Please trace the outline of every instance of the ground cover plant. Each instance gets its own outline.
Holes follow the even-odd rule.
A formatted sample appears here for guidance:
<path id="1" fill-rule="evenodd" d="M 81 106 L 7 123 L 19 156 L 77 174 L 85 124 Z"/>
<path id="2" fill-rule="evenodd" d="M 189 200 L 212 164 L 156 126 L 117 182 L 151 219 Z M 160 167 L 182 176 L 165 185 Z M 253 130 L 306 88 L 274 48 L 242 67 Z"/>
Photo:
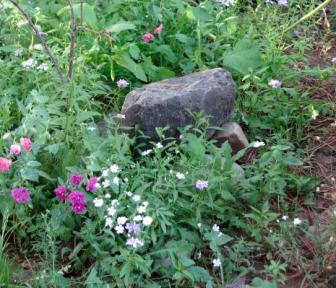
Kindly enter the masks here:
<path id="1" fill-rule="evenodd" d="M 0 245 L 0 284 L 6 287 L 280 287 L 298 280 L 298 287 L 333 287 L 335 221 L 332 210 L 327 224 L 322 227 L 311 213 L 316 207 L 331 208 L 335 198 L 320 201 L 335 190 L 335 171 L 331 168 L 325 173 L 317 173 L 316 150 L 326 146 L 333 150 L 328 158 L 335 157 L 335 95 L 334 78 L 336 61 L 335 38 L 335 8 L 330 1 L 305 0 L 251 1 L 110 0 L 92 1 L 2 1 L 0 5 L 0 81 L 1 104 L 0 207 L 1 222 Z M 166 138 L 164 127 L 156 129 L 160 140 L 154 143 L 148 138 L 149 147 L 144 148 L 138 141 L 143 135 L 129 136 L 118 120 L 125 116 L 119 113 L 125 95 L 130 91 L 147 83 L 216 67 L 224 67 L 231 72 L 237 84 L 238 92 L 233 118 L 243 125 L 251 143 L 249 147 L 234 155 L 228 142 L 220 147 L 207 139 L 209 124 L 205 115 L 193 114 L 196 123 L 181 130 L 181 139 Z M 100 121 L 105 118 L 108 126 L 106 133 L 101 133 Z M 240 163 L 244 170 L 243 174 L 235 169 L 234 162 Z M 319 55 L 317 64 L 309 53 Z"/>

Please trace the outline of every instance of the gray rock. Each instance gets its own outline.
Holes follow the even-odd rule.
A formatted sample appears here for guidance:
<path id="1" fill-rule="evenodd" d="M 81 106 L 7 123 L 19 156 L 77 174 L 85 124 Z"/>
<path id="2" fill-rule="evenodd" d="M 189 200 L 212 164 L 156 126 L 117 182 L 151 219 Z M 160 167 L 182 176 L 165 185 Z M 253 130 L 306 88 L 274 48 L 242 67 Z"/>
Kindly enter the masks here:
<path id="1" fill-rule="evenodd" d="M 126 117 L 122 120 L 122 124 L 131 127 L 138 124 L 140 129 L 147 135 L 154 139 L 156 138 L 155 127 L 170 127 L 165 136 L 178 137 L 178 129 L 194 123 L 193 118 L 187 110 L 194 112 L 202 112 L 205 116 L 209 116 L 209 123 L 213 126 L 221 126 L 228 121 L 232 113 L 236 90 L 236 86 L 229 72 L 221 68 L 217 68 L 196 73 L 181 77 L 174 78 L 146 85 L 139 89 L 134 90 L 127 95 L 121 111 Z"/>
<path id="2" fill-rule="evenodd" d="M 212 138 L 218 141 L 218 144 L 221 145 L 226 141 L 228 141 L 234 153 L 236 153 L 241 150 L 245 148 L 249 145 L 248 141 L 242 129 L 238 123 L 234 122 L 229 122 L 231 123 L 227 123 L 222 126 L 222 130 L 217 131 L 213 137 Z"/>

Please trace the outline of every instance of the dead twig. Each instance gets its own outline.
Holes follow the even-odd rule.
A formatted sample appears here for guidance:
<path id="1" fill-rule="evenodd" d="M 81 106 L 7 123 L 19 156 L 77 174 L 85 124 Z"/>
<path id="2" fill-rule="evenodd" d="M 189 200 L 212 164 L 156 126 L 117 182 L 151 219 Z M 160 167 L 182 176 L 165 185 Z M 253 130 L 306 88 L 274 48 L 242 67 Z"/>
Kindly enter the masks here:
<path id="1" fill-rule="evenodd" d="M 74 62 L 75 55 L 75 51 L 76 33 L 77 29 L 76 24 L 76 18 L 73 6 L 72 0 L 68 0 L 68 2 L 71 14 L 71 27 L 70 46 L 69 64 L 68 71 L 68 79 L 70 80 L 72 79 Z"/>
<path id="2" fill-rule="evenodd" d="M 43 34 L 39 29 L 33 22 L 31 18 L 29 16 L 22 8 L 17 2 L 16 0 L 9 0 L 18 10 L 27 21 L 28 23 L 34 31 L 36 35 L 39 39 L 44 49 L 50 60 L 53 64 L 61 81 L 64 85 L 67 81 L 63 73 L 57 60 L 53 55 L 49 47 L 44 38 Z"/>
<path id="3" fill-rule="evenodd" d="M 104 37 L 108 38 L 110 45 L 112 45 L 113 38 L 112 37 L 111 33 L 105 30 L 101 31 L 97 31 L 84 26 L 78 26 L 77 29 L 80 30 L 84 30 L 82 31 L 92 33 L 98 36 L 100 40 Z"/>

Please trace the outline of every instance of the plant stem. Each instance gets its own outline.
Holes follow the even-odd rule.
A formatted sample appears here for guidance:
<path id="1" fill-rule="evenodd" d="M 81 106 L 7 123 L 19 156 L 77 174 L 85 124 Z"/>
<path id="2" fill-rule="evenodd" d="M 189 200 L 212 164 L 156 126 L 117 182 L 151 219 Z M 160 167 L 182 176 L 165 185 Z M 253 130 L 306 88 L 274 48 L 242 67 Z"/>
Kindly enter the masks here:
<path id="1" fill-rule="evenodd" d="M 285 33 L 291 30 L 296 26 L 300 24 L 302 22 L 311 17 L 320 10 L 327 6 L 327 5 L 333 1 L 334 0 L 326 0 L 314 9 L 304 16 L 294 23 L 284 30 L 284 34 Z"/>
<path id="2" fill-rule="evenodd" d="M 72 78 L 73 73 L 73 69 L 75 53 L 75 49 L 76 33 L 77 28 L 76 23 L 76 19 L 72 1 L 70 0 L 68 0 L 68 2 L 71 14 L 71 28 L 70 47 L 69 63 L 68 72 L 68 79 L 71 80 Z M 67 110 L 69 110 L 70 106 L 69 107 L 70 104 L 68 100 L 67 106 Z"/>
<path id="3" fill-rule="evenodd" d="M 59 76 L 61 83 L 66 83 L 67 81 L 62 71 L 58 62 L 52 53 L 44 38 L 43 34 L 39 31 L 38 27 L 34 24 L 32 20 L 28 15 L 17 2 L 16 0 L 9 0 L 19 11 L 22 14 L 34 31 L 36 35 L 39 39 L 44 49 L 50 60 L 53 64 Z"/>

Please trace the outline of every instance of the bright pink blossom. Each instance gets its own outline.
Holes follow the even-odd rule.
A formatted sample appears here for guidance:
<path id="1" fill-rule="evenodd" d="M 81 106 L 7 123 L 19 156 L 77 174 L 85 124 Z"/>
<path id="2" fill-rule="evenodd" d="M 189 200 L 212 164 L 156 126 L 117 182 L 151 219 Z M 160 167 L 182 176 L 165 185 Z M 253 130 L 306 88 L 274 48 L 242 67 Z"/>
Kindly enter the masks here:
<path id="1" fill-rule="evenodd" d="M 25 152 L 29 152 L 31 150 L 32 144 L 31 140 L 28 138 L 24 137 L 20 139 L 20 143 L 22 147 Z"/>
<path id="2" fill-rule="evenodd" d="M 70 202 L 72 205 L 72 209 L 75 214 L 85 213 L 87 204 L 86 203 L 85 195 L 83 192 L 77 191 L 73 191 L 67 196 L 66 200 Z"/>
<path id="3" fill-rule="evenodd" d="M 70 185 L 71 184 L 75 186 L 81 185 L 80 184 L 83 179 L 83 176 L 80 174 L 75 174 L 73 175 L 69 178 Z"/>
<path id="4" fill-rule="evenodd" d="M 97 177 L 94 177 L 90 178 L 86 186 L 86 190 L 89 191 L 93 191 L 97 189 L 97 184 L 98 180 Z"/>
<path id="5" fill-rule="evenodd" d="M 161 24 L 155 29 L 154 33 L 159 35 L 159 33 L 160 35 L 163 29 L 163 24 Z"/>
<path id="6" fill-rule="evenodd" d="M 72 204 L 72 211 L 76 214 L 82 214 L 86 212 L 86 208 L 87 206 L 86 202 L 76 202 Z"/>
<path id="7" fill-rule="evenodd" d="M 84 202 L 85 200 L 85 194 L 83 192 L 79 191 L 71 191 L 69 195 L 67 196 L 66 200 L 73 204 L 77 202 Z"/>
<path id="8" fill-rule="evenodd" d="M 155 38 L 155 36 L 153 34 L 149 33 L 145 33 L 143 36 L 143 41 L 146 43 L 153 41 Z"/>
<path id="9" fill-rule="evenodd" d="M 22 204 L 30 200 L 30 195 L 28 189 L 24 187 L 19 187 L 21 188 L 15 188 L 11 190 L 11 195 L 14 200 L 19 204 Z"/>
<path id="10" fill-rule="evenodd" d="M 13 155 L 19 155 L 21 151 L 21 148 L 19 144 L 12 144 L 10 147 L 10 154 Z"/>
<path id="11" fill-rule="evenodd" d="M 10 167 L 12 163 L 13 162 L 9 159 L 5 159 L 7 158 L 0 157 L 0 170 L 4 172 L 5 172 L 9 171 Z"/>
<path id="12" fill-rule="evenodd" d="M 67 198 L 66 191 L 67 193 L 67 187 L 65 186 L 61 186 L 61 185 L 57 187 L 54 191 L 56 195 L 56 197 L 58 197 L 61 201 L 65 201 Z"/>

